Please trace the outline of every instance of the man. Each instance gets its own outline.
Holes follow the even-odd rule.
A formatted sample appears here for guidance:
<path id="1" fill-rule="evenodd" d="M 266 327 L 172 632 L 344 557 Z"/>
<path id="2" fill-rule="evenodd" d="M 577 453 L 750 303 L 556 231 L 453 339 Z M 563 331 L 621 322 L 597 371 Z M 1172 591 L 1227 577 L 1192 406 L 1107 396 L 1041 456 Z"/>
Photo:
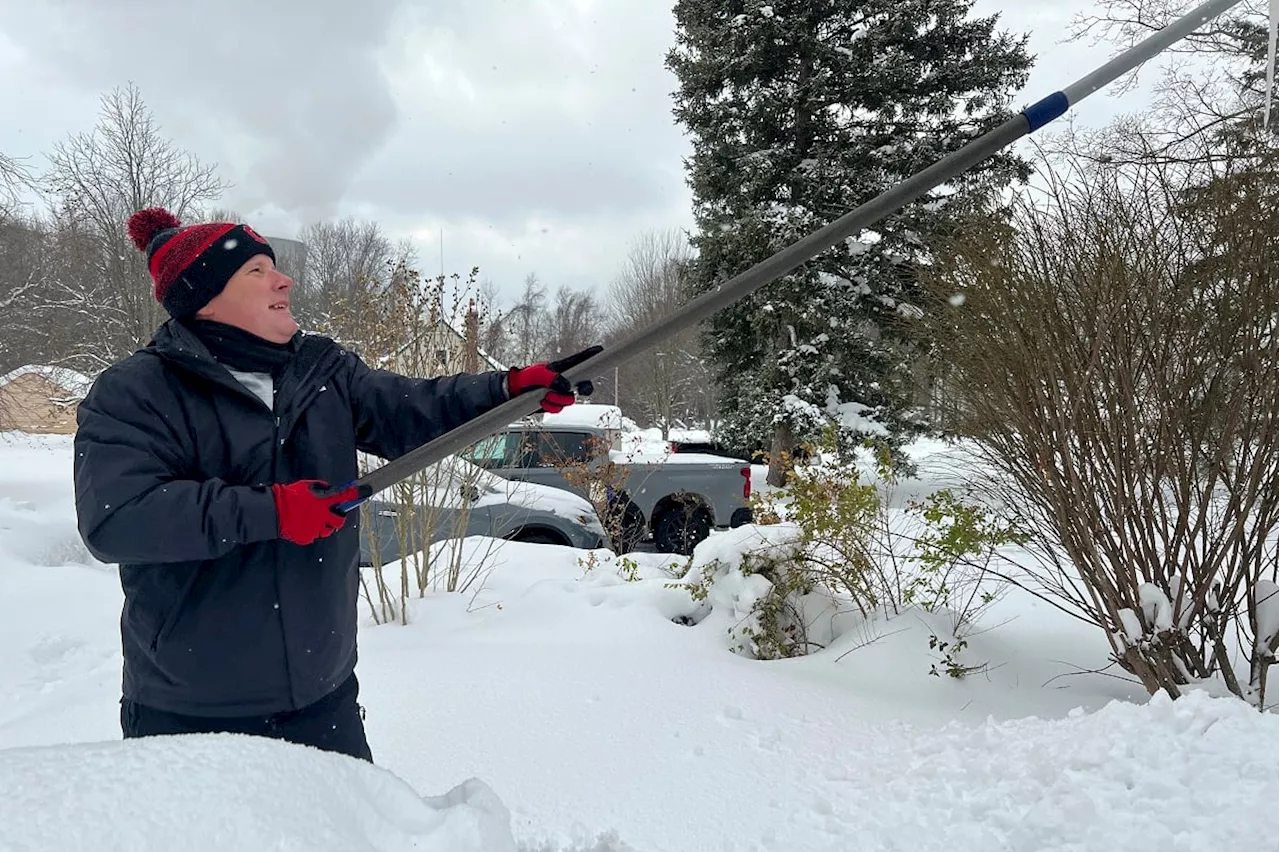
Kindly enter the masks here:
<path id="1" fill-rule="evenodd" d="M 125 737 L 198 732 L 230 732 L 275 737 L 372 761 L 357 700 L 358 513 L 350 520 L 335 507 L 369 494 L 338 486 L 357 479 L 357 450 L 394 458 L 525 391 L 546 391 L 541 407 L 554 412 L 574 402 L 573 389 L 561 373 L 600 350 L 596 347 L 559 362 L 495 372 L 422 380 L 373 369 L 325 337 L 301 334 L 290 310 L 291 280 L 274 268 L 275 252 L 248 224 L 216 223 L 185 227 L 165 209 L 149 208 L 130 216 L 129 235 L 148 259 L 156 298 L 171 316 L 147 346 L 103 372 L 78 410 L 74 468 L 78 529 L 91 553 L 104 562 L 117 563 L 125 598 L 121 620 L 124 665 L 120 723 Z"/>

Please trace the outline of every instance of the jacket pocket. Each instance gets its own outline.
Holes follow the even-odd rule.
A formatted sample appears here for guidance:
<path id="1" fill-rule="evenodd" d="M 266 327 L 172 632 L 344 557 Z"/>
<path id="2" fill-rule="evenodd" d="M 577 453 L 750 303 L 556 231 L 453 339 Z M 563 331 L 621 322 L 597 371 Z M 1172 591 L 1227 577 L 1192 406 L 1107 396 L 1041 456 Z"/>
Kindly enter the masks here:
<path id="1" fill-rule="evenodd" d="M 187 579 L 175 601 L 154 635 L 151 642 L 151 649 L 153 653 L 158 651 L 162 642 L 171 634 L 179 619 L 182 610 L 187 604 L 201 571 L 200 567 L 195 567 Z"/>

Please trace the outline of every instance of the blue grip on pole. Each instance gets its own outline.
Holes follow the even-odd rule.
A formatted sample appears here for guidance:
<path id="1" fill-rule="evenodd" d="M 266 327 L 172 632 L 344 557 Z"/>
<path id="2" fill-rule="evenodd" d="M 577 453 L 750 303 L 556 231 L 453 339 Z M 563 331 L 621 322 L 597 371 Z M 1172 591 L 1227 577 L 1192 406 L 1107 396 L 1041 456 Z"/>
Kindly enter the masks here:
<path id="1" fill-rule="evenodd" d="M 1058 91 L 1042 99 L 1026 109 L 1022 112 L 1028 123 L 1028 132 L 1032 133 L 1065 113 L 1070 105 L 1067 97 L 1063 92 Z"/>
<path id="2" fill-rule="evenodd" d="M 333 507 L 344 515 L 357 508 L 366 501 L 370 497 L 358 497 L 357 499 L 338 504 Z M 340 492 L 350 487 L 357 485 L 358 480 L 354 480 L 336 490 Z"/>

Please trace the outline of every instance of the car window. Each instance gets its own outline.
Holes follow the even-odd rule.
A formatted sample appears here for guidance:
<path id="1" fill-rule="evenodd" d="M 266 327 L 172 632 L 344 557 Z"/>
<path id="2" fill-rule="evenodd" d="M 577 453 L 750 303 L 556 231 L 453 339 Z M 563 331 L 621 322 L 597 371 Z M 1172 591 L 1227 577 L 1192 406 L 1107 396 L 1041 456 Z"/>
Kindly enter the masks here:
<path id="1" fill-rule="evenodd" d="M 539 451 L 542 463 L 557 466 L 570 462 L 588 460 L 592 455 L 589 442 L 593 437 L 590 433 L 568 432 L 540 432 Z"/>
<path id="2" fill-rule="evenodd" d="M 513 431 L 486 438 L 464 452 L 463 457 L 480 466 L 487 468 L 516 468 L 559 467 L 571 462 L 587 460 L 591 455 L 591 448 L 594 437 L 591 433 L 577 432 Z"/>
<path id="3" fill-rule="evenodd" d="M 511 467 L 522 468 L 531 468 L 545 465 L 540 452 L 540 443 L 535 433 L 527 431 L 506 433 L 509 439 L 508 450 Z"/>
<path id="4" fill-rule="evenodd" d="M 461 453 L 462 457 L 479 466 L 486 468 L 492 468 L 511 467 L 514 461 L 515 452 L 520 436 L 516 433 L 501 433 L 484 439 Z"/>

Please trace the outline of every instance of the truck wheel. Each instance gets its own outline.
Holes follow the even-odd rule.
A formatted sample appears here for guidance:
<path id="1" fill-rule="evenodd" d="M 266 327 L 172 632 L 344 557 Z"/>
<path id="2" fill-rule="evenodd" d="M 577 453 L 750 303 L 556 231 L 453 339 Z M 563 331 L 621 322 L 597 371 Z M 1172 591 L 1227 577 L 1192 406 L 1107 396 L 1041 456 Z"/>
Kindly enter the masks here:
<path id="1" fill-rule="evenodd" d="M 660 552 L 675 553 L 683 555 L 691 555 L 696 545 L 709 536 L 712 520 L 706 509 L 701 507 L 680 505 L 668 510 L 660 519 L 654 531 L 655 544 Z"/>

